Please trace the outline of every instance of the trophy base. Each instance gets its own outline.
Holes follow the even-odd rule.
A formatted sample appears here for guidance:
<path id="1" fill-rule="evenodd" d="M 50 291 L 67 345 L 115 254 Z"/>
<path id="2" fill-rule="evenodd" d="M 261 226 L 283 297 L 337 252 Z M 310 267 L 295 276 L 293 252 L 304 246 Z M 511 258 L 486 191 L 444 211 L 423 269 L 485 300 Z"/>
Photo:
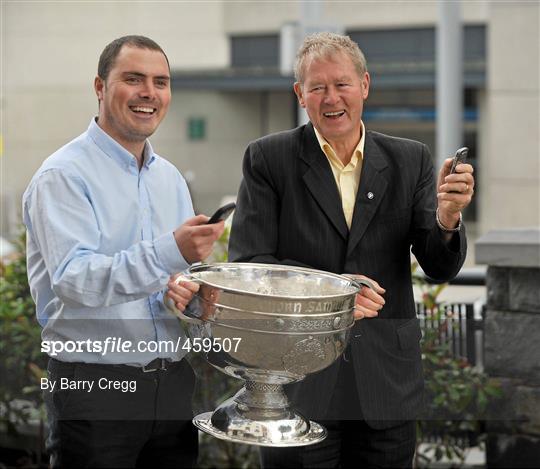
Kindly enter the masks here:
<path id="1" fill-rule="evenodd" d="M 242 425 L 236 428 L 232 425 L 225 431 L 218 429 L 212 422 L 212 412 L 208 412 L 197 415 L 193 420 L 193 424 L 200 430 L 216 438 L 236 443 L 261 446 L 274 447 L 290 447 L 305 446 L 315 444 L 325 439 L 327 435 L 326 429 L 317 423 L 309 420 L 309 429 L 302 435 L 291 435 L 286 433 L 291 427 L 284 422 L 246 421 L 242 422 Z"/>

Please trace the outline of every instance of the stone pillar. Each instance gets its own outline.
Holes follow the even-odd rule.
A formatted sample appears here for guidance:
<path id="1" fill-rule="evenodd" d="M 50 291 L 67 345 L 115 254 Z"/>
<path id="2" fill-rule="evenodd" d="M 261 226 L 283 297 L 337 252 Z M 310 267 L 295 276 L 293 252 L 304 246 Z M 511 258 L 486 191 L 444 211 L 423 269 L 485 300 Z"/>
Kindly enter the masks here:
<path id="1" fill-rule="evenodd" d="M 491 231 L 476 242 L 476 263 L 488 265 L 487 276 L 487 307 L 485 323 L 485 370 L 490 376 L 498 378 L 503 386 L 504 398 L 497 402 L 487 426 L 488 434 L 486 460 L 488 467 L 540 467 L 540 228 Z"/>

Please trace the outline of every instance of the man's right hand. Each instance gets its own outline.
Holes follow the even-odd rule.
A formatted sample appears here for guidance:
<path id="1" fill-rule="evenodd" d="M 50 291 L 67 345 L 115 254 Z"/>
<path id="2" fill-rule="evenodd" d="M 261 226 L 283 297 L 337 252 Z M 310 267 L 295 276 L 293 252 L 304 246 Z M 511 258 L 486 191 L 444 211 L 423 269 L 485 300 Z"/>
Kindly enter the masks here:
<path id="1" fill-rule="evenodd" d="M 224 221 L 210 225 L 206 224 L 210 217 L 203 215 L 198 215 L 189 219 L 182 225 L 174 231 L 174 236 L 178 247 L 185 260 L 190 264 L 201 261 L 208 257 L 212 251 L 214 242 L 220 237 L 224 230 Z"/>

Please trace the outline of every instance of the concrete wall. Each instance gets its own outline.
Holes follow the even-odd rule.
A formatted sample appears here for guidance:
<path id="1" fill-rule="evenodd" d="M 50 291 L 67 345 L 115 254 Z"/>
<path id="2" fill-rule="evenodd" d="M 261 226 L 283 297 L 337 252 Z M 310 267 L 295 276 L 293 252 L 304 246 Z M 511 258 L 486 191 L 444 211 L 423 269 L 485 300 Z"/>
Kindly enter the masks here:
<path id="1" fill-rule="evenodd" d="M 236 195 L 241 178 L 241 163 L 247 143 L 268 133 L 287 129 L 293 126 L 291 112 L 293 95 L 288 93 L 235 93 L 178 91 L 173 94 L 173 102 L 168 115 L 152 139 L 154 147 L 178 167 L 184 175 L 190 179 L 190 186 L 196 210 L 210 214 L 215 210 L 223 197 L 229 195 Z M 187 125 L 189 117 L 197 117 L 206 119 L 206 138 L 202 141 L 188 141 Z"/>
<path id="2" fill-rule="evenodd" d="M 493 2 L 489 5 L 488 50 L 488 81 L 485 112 L 486 120 L 486 147 L 482 154 L 483 184 L 481 193 L 480 224 L 482 234 L 494 228 L 540 226 L 540 75 L 540 38 L 539 34 L 540 6 L 538 2 Z"/>
<path id="3" fill-rule="evenodd" d="M 437 2 L 413 1 L 409 0 L 372 2 L 358 1 L 345 1 L 334 0 L 323 2 L 321 9 L 322 23 L 340 25 L 346 29 L 367 28 L 391 28 L 408 26 L 413 27 L 424 25 L 433 25 L 437 19 Z M 224 13 L 224 28 L 229 33 L 254 33 L 264 31 L 276 31 L 282 23 L 298 20 L 301 10 L 299 2 L 276 2 L 264 1 L 230 2 L 226 7 Z M 462 2 L 462 17 L 469 23 L 485 23 L 489 13 L 488 2 L 466 2 Z"/>

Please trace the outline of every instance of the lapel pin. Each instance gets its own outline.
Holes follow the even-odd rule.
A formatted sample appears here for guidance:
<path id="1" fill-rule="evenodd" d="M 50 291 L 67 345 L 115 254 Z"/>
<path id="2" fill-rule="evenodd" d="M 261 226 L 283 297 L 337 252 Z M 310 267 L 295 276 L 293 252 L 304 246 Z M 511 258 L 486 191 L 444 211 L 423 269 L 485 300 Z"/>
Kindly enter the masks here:
<path id="1" fill-rule="evenodd" d="M 369 192 L 366 194 L 368 199 L 370 199 L 370 200 L 374 198 L 374 196 L 373 192 L 369 191 L 371 192 Z"/>

